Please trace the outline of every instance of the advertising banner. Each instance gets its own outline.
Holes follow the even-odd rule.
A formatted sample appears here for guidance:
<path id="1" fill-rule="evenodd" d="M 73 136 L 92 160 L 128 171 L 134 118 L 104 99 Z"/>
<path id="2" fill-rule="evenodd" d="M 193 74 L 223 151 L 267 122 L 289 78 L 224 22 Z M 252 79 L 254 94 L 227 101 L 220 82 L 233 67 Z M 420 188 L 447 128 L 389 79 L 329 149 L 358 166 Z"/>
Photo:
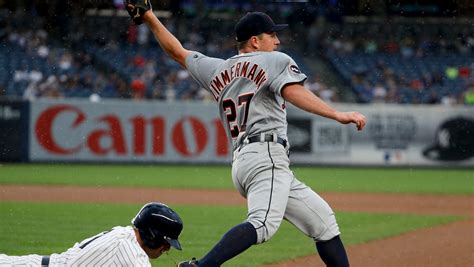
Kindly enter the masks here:
<path id="1" fill-rule="evenodd" d="M 215 106 L 196 103 L 139 102 L 127 101 L 107 101 L 96 103 L 85 101 L 63 101 L 59 102 L 37 101 L 32 103 L 30 141 L 31 145 L 30 158 L 34 161 L 76 161 L 125 162 L 229 162 L 230 146 L 226 139 L 224 129 L 218 118 Z"/>
<path id="2" fill-rule="evenodd" d="M 198 163 L 229 163 L 231 159 L 231 147 L 226 138 L 223 126 L 219 120 L 215 103 L 107 101 L 96 103 L 85 101 L 50 101 L 42 100 L 31 103 L 31 114 L 29 138 L 31 161 L 135 162 Z M 292 164 L 403 166 L 474 166 L 474 108 L 465 106 L 453 107 L 438 106 L 368 105 L 345 105 L 339 104 L 335 107 L 340 110 L 357 110 L 366 115 L 368 123 L 363 131 L 357 131 L 354 125 L 342 125 L 334 121 L 306 113 L 291 107 L 288 111 L 288 134 Z"/>
<path id="3" fill-rule="evenodd" d="M 311 153 L 291 153 L 292 162 L 308 164 L 366 165 L 387 166 L 474 166 L 474 107 L 462 106 L 453 107 L 445 106 L 428 106 L 375 104 L 371 105 L 340 105 L 333 105 L 343 111 L 357 110 L 367 116 L 367 127 L 361 132 L 356 130 L 354 125 L 342 125 L 330 120 L 304 113 L 294 109 L 289 111 L 289 119 L 294 116 L 312 118 L 312 126 Z M 290 143 L 293 143 L 290 128 L 289 133 Z"/>

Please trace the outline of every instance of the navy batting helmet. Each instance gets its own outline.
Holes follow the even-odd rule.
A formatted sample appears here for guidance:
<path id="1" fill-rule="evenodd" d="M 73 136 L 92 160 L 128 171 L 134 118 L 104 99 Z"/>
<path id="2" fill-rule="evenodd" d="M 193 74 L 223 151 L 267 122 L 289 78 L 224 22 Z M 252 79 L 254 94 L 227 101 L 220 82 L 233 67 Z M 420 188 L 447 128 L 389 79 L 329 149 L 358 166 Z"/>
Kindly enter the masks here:
<path id="1" fill-rule="evenodd" d="M 152 202 L 143 206 L 136 216 L 132 220 L 132 224 L 138 229 L 140 236 L 143 241 L 144 245 L 152 249 L 157 248 L 165 242 L 169 243 L 173 247 L 181 251 L 181 246 L 178 240 L 179 235 L 183 228 L 183 223 L 179 215 L 170 208 L 164 204 L 156 202 Z"/>

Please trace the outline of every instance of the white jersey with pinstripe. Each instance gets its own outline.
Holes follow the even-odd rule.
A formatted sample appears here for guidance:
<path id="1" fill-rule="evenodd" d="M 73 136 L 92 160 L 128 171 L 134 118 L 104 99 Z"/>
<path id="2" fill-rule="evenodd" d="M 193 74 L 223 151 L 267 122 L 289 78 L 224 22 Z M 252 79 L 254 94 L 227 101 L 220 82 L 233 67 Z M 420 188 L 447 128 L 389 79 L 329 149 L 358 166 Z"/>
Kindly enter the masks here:
<path id="1" fill-rule="evenodd" d="M 62 253 L 50 255 L 49 267 L 81 266 L 151 266 L 150 262 L 148 257 L 138 243 L 132 226 L 123 227 L 117 226 L 110 231 L 101 233 L 75 244 L 73 247 Z M 0 266 L 41 266 L 41 262 L 42 256 L 38 255 L 14 256 L 9 256 L 2 254 L 0 256 Z"/>

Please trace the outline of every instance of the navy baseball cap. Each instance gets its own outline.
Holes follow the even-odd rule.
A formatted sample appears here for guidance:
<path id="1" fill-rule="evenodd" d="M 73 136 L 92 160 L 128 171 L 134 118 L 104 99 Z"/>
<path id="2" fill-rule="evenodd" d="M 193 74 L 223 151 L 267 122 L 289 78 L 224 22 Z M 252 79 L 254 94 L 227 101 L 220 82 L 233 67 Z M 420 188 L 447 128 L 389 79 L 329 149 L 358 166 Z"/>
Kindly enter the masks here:
<path id="1" fill-rule="evenodd" d="M 275 24 L 268 14 L 261 12 L 249 12 L 238 21 L 235 27 L 236 41 L 241 42 L 250 39 L 250 37 L 258 35 L 264 33 L 268 33 L 280 31 L 288 26 L 287 24 Z"/>

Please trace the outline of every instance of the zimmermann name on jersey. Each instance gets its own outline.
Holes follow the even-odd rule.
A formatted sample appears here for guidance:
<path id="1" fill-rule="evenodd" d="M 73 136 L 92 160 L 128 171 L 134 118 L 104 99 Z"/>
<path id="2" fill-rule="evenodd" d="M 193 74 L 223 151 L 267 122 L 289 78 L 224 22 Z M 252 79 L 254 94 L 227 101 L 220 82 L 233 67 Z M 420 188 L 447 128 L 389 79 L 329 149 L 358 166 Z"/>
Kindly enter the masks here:
<path id="1" fill-rule="evenodd" d="M 222 71 L 217 75 L 212 78 L 210 85 L 211 91 L 216 100 L 218 100 L 223 89 L 232 81 L 236 78 L 245 78 L 250 80 L 254 82 L 257 86 L 256 91 L 267 79 L 266 71 L 257 64 L 252 63 L 248 61 L 243 62 L 238 62 L 234 64 L 229 68 Z"/>

